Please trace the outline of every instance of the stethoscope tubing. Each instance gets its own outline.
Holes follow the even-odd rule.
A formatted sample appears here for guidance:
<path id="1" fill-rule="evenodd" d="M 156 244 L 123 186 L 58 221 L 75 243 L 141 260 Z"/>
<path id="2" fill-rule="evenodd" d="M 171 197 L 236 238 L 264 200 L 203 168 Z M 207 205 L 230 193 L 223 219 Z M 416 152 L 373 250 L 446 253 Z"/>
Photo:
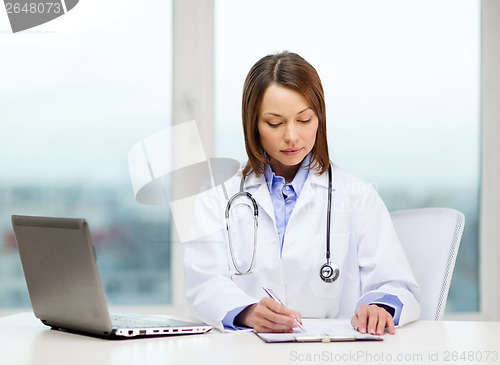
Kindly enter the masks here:
<path id="1" fill-rule="evenodd" d="M 327 216 L 326 238 L 326 257 L 327 263 L 329 266 L 330 262 L 330 243 L 331 221 L 331 217 L 332 195 L 333 186 L 332 179 L 332 171 L 331 166 L 330 164 L 328 171 L 329 182 L 328 189 L 328 195 Z"/>
<path id="2" fill-rule="evenodd" d="M 244 275 L 252 273 L 255 261 L 257 246 L 258 213 L 258 204 L 250 193 L 244 191 L 244 183 L 245 177 L 243 176 L 240 183 L 240 190 L 229 199 L 226 208 L 225 213 L 226 229 L 228 237 L 228 244 L 232 262 L 236 271 L 235 275 Z M 230 212 L 233 201 L 240 197 L 245 197 L 251 200 L 253 206 L 254 228 L 254 236 L 252 260 L 247 270 L 242 270 L 237 263 L 234 256 L 234 250 L 232 242 L 230 223 Z M 340 273 L 338 266 L 330 264 L 330 258 L 331 254 L 330 249 L 331 213 L 333 184 L 332 168 L 330 163 L 328 170 L 328 199 L 327 210 L 326 245 L 326 263 L 320 268 L 320 276 L 322 280 L 328 283 L 334 282 L 338 277 Z"/>
<path id="3" fill-rule="evenodd" d="M 240 191 L 232 196 L 229 200 L 226 206 L 225 215 L 226 228 L 228 236 L 228 243 L 232 262 L 236 270 L 236 275 L 245 275 L 251 273 L 254 266 L 257 248 L 257 240 L 258 218 L 258 207 L 257 203 L 253 197 L 249 192 L 242 191 L 243 187 L 243 184 L 240 184 Z M 254 232 L 253 236 L 254 238 L 252 259 L 249 268 L 246 270 L 242 270 L 236 262 L 233 249 L 230 226 L 230 209 L 233 201 L 240 197 L 246 197 L 250 199 L 252 203 L 253 207 L 254 228 Z"/>

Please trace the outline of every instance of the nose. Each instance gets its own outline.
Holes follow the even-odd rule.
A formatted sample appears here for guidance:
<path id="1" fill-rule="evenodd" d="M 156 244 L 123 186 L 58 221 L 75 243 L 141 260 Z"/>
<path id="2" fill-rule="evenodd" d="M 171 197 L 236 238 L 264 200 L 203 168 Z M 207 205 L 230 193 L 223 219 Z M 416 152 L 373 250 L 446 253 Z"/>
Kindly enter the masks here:
<path id="1" fill-rule="evenodd" d="M 296 142 L 298 138 L 298 132 L 296 127 L 294 123 L 287 123 L 286 130 L 285 128 L 285 133 L 283 138 L 285 142 L 289 144 L 293 144 L 293 142 Z"/>

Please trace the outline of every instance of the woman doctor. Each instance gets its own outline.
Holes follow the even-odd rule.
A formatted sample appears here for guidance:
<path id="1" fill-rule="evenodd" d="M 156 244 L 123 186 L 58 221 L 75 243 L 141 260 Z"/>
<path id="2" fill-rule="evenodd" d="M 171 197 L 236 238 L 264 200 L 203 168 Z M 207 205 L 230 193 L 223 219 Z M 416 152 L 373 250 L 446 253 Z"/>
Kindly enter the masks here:
<path id="1" fill-rule="evenodd" d="M 198 199 L 193 231 L 210 226 L 213 232 L 189 241 L 185 249 L 185 292 L 188 303 L 201 320 L 220 328 L 250 327 L 262 332 L 291 332 L 304 317 L 327 318 L 351 318 L 352 327 L 362 333 L 383 334 L 385 329 L 393 335 L 395 325 L 402 325 L 417 319 L 420 313 L 419 290 L 392 224 L 388 211 L 373 187 L 330 163 L 327 144 L 325 103 L 322 85 L 316 70 L 297 54 L 285 52 L 261 58 L 251 69 L 244 84 L 242 107 L 243 128 L 248 161 L 236 176 Z M 240 191 L 247 192 L 255 199 L 258 212 L 255 247 L 251 220 L 241 217 L 231 220 L 230 241 L 225 226 L 225 212 L 228 198 Z M 337 280 L 324 280 L 322 272 L 326 261 L 327 241 L 327 214 L 330 210 L 330 261 L 332 269 L 339 268 Z M 232 204 L 251 212 L 252 204 L 238 197 Z M 262 286 L 272 289 L 281 300 L 281 304 L 267 296 Z M 331 165 L 331 189 L 328 171 Z"/>

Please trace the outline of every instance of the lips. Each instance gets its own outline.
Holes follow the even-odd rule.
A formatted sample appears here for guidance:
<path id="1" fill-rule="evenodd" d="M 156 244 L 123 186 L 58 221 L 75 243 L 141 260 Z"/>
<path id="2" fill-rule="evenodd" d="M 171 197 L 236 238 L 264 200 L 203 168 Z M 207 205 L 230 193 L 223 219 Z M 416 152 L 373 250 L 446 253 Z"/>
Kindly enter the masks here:
<path id="1" fill-rule="evenodd" d="M 301 152 L 302 148 L 288 148 L 280 151 L 282 152 L 282 153 L 288 156 L 295 156 L 299 154 Z"/>

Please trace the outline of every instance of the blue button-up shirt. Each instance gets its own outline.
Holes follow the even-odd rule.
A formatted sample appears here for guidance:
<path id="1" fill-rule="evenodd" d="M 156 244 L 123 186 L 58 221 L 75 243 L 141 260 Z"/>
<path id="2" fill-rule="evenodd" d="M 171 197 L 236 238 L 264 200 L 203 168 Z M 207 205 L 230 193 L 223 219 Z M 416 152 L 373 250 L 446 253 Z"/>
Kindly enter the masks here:
<path id="1" fill-rule="evenodd" d="M 264 175 L 270 194 L 274 209 L 276 227 L 281 247 L 281 254 L 283 249 L 285 232 L 293 210 L 301 191 L 308 176 L 309 172 L 308 168 L 311 160 L 311 156 L 309 153 L 304 159 L 292 182 L 287 185 L 284 178 L 275 174 L 267 164 Z"/>

